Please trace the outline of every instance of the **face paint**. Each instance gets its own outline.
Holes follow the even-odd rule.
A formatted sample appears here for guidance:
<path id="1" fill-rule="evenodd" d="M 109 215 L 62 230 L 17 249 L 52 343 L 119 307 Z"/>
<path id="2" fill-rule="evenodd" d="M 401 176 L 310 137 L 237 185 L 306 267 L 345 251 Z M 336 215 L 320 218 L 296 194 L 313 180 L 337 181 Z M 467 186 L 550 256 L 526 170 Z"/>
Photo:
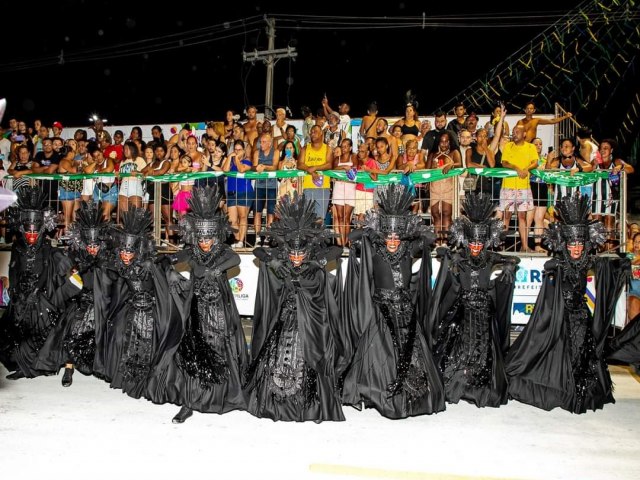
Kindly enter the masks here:
<path id="1" fill-rule="evenodd" d="M 580 259 L 583 253 L 584 249 L 584 243 L 582 242 L 572 242 L 568 244 L 567 245 L 567 249 L 569 252 L 571 258 L 575 260 Z"/>
<path id="2" fill-rule="evenodd" d="M 86 245 L 86 252 L 93 256 L 97 256 L 98 252 L 99 252 L 100 248 L 99 244 L 88 244 L 90 245 Z"/>
<path id="3" fill-rule="evenodd" d="M 469 245 L 471 256 L 475 257 L 479 255 L 482 251 L 484 247 L 484 243 L 478 242 L 470 242 Z"/>
<path id="4" fill-rule="evenodd" d="M 302 264 L 306 257 L 306 252 L 304 251 L 297 250 L 293 250 L 289 252 L 289 258 L 294 267 L 298 267 Z"/>
<path id="5" fill-rule="evenodd" d="M 122 261 L 125 265 L 130 265 L 135 256 L 135 252 L 126 250 L 120 250 L 119 256 Z"/>
<path id="6" fill-rule="evenodd" d="M 28 245 L 34 245 L 36 244 L 39 237 L 39 232 L 34 230 L 30 230 L 25 232 L 25 239 Z"/>
<path id="7" fill-rule="evenodd" d="M 210 252 L 214 244 L 215 243 L 213 238 L 199 238 L 198 241 L 198 246 L 200 250 L 206 253 L 206 252 Z"/>
<path id="8" fill-rule="evenodd" d="M 389 253 L 396 253 L 398 250 L 401 243 L 401 241 L 397 233 L 390 233 L 386 235 L 385 241 L 386 247 Z"/>

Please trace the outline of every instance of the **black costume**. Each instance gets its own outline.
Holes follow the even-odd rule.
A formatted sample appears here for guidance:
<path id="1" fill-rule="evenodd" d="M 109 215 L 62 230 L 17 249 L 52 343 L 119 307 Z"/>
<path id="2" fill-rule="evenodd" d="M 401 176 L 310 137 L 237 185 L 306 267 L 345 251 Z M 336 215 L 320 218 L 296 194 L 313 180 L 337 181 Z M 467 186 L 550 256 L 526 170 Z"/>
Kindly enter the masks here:
<path id="1" fill-rule="evenodd" d="M 379 209 L 367 212 L 365 229 L 354 230 L 350 236 L 353 246 L 350 255 L 343 312 L 350 329 L 350 336 L 355 354 L 344 379 L 343 403 L 358 408 L 363 401 L 365 407 L 377 409 L 383 416 L 395 419 L 445 410 L 445 396 L 439 373 L 433 360 L 431 349 L 432 340 L 425 329 L 431 293 L 431 265 L 430 246 L 434 239 L 433 232 L 421 224 L 421 218 L 411 212 L 414 198 L 402 185 L 390 185 L 379 193 Z M 412 275 L 412 259 L 422 255 L 420 271 Z M 356 244 L 359 244 L 360 255 L 357 259 Z"/>
<path id="2" fill-rule="evenodd" d="M 629 364 L 634 368 L 636 374 L 640 375 L 640 315 L 638 315 L 633 319 L 616 335 L 609 341 L 607 352 L 607 359 Z"/>
<path id="3" fill-rule="evenodd" d="M 340 256 L 340 247 L 326 247 L 329 236 L 322 226 L 321 219 L 315 216 L 314 202 L 296 194 L 282 198 L 276 209 L 276 218 L 269 230 L 278 243 L 277 248 L 256 248 L 253 253 L 261 259 L 252 338 L 252 363 L 247 374 L 246 388 L 249 412 L 256 416 L 287 421 L 340 421 L 344 418 L 335 384 L 344 365 L 345 353 L 337 304 L 333 291 L 335 278 L 324 270 L 326 263 Z"/>
<path id="4" fill-rule="evenodd" d="M 42 373 L 35 368 L 34 362 L 52 327 L 57 323 L 59 316 L 59 308 L 63 307 L 65 296 L 75 289 L 69 281 L 71 263 L 62 250 L 52 247 L 45 237 L 45 232 L 54 229 L 56 224 L 54 211 L 45 208 L 47 195 L 40 188 L 26 186 L 19 189 L 17 205 L 9 210 L 11 227 L 21 235 L 13 243 L 9 268 L 10 292 L 10 305 L 0 322 L 0 360 L 8 370 L 17 370 L 8 378 L 34 377 Z"/>
<path id="5" fill-rule="evenodd" d="M 182 334 L 182 318 L 170 294 L 166 274 L 159 264 L 154 263 L 155 246 L 149 230 L 152 220 L 149 210 L 134 207 L 122 214 L 123 226 L 111 228 L 114 245 L 108 265 L 109 269 L 97 279 L 103 299 L 95 305 L 96 325 L 105 325 L 104 338 L 96 337 L 97 349 L 95 368 L 97 374 L 106 378 L 113 388 L 120 388 L 129 395 L 135 398 L 145 397 L 155 402 L 163 400 L 165 393 L 154 378 L 166 369 L 167 362 L 177 347 Z"/>
<path id="6" fill-rule="evenodd" d="M 472 193 L 466 196 L 462 206 L 466 216 L 454 220 L 449 233 L 449 243 L 455 250 L 444 248 L 438 249 L 441 264 L 435 288 L 431 323 L 436 341 L 434 354 L 442 374 L 448 403 L 458 403 L 461 399 L 475 403 L 479 407 L 497 407 L 507 402 L 507 382 L 503 357 L 509 346 L 511 307 L 515 278 L 513 274 L 519 258 L 504 256 L 486 249 L 500 245 L 504 231 L 502 221 L 492 218 L 496 205 L 489 196 Z M 502 269 L 501 274 L 493 281 L 491 276 L 495 269 Z"/>
<path id="7" fill-rule="evenodd" d="M 62 382 L 64 387 L 72 384 L 72 375 L 75 367 L 86 376 L 93 373 L 96 348 L 96 329 L 94 313 L 94 297 L 103 293 L 94 291 L 95 277 L 103 270 L 107 253 L 105 238 L 107 222 L 103 218 L 101 204 L 83 202 L 76 212 L 76 221 L 68 230 L 70 244 L 67 254 L 71 261 L 74 270 L 81 280 L 66 305 L 59 322 L 51 332 L 38 356 L 36 368 L 56 373 L 62 366 L 67 365 Z"/>
<path id="8" fill-rule="evenodd" d="M 604 359 L 604 347 L 608 328 L 613 316 L 615 303 L 627 278 L 622 274 L 628 266 L 628 259 L 595 257 L 592 252 L 606 241 L 606 233 L 602 222 L 589 222 L 590 206 L 589 199 L 576 193 L 572 196 L 564 196 L 554 210 L 559 221 L 551 224 L 545 231 L 545 240 L 555 257 L 546 263 L 543 284 L 530 320 L 512 346 L 506 358 L 506 369 L 509 380 L 509 395 L 517 400 L 548 410 L 558 407 L 577 414 L 603 408 L 604 404 L 614 402 L 610 374 Z M 595 265 L 596 296 L 594 316 L 590 313 L 585 298 L 587 273 Z"/>
<path id="9" fill-rule="evenodd" d="M 170 289 L 186 319 L 184 333 L 177 351 L 169 365 L 166 381 L 167 401 L 184 406 L 174 419 L 174 423 L 182 423 L 194 410 L 210 413 L 224 413 L 237 409 L 247 409 L 242 386 L 242 374 L 248 363 L 247 347 L 240 319 L 227 277 L 228 270 L 240 264 L 240 258 L 225 242 L 232 231 L 227 216 L 220 208 L 222 193 L 215 184 L 211 187 L 195 189 L 189 203 L 191 210 L 180 222 L 181 232 L 187 247 L 169 258 L 173 264 L 187 262 L 190 274 L 189 280 L 176 273 L 172 274 Z"/>

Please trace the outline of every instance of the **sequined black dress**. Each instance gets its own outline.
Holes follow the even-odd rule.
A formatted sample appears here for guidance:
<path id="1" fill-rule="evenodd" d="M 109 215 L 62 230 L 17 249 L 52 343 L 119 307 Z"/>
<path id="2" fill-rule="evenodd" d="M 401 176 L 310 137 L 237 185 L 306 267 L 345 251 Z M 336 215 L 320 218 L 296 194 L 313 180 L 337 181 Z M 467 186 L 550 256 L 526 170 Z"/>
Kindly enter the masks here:
<path id="1" fill-rule="evenodd" d="M 247 409 L 242 386 L 242 374 L 248 363 L 247 345 L 233 295 L 227 277 L 227 271 L 240 263 L 240 257 L 226 245 L 218 243 L 206 254 L 197 247 L 186 249 L 175 256 L 174 262 L 188 262 L 190 274 L 188 282 L 181 276 L 172 276 L 170 289 L 186 318 L 184 333 L 177 350 L 167 369 L 166 378 L 159 380 L 166 383 L 166 401 L 207 413 L 224 413 L 238 409 Z"/>
<path id="2" fill-rule="evenodd" d="M 448 403 L 457 403 L 461 400 L 469 401 L 480 407 L 497 407 L 507 402 L 507 380 L 504 368 L 504 356 L 509 344 L 510 310 L 515 278 L 513 274 L 515 264 L 506 257 L 487 251 L 481 253 L 478 259 L 469 258 L 462 252 L 450 253 L 449 249 L 439 249 L 441 263 L 434 293 L 434 335 L 436 339 L 434 354 L 442 375 Z M 503 271 L 496 280 L 491 280 L 492 273 L 500 267 Z"/>
<path id="3" fill-rule="evenodd" d="M 94 287 L 96 270 L 102 268 L 102 263 L 100 259 L 82 251 L 74 255 L 73 263 L 82 279 L 82 289 L 76 288 L 71 297 L 65 302 L 66 306 L 58 323 L 52 330 L 39 354 L 35 365 L 38 369 L 55 372 L 68 363 L 72 363 L 77 370 L 86 375 L 93 374 L 96 346 L 96 329 L 94 311 Z"/>
<path id="4" fill-rule="evenodd" d="M 436 413 L 445 409 L 444 392 L 441 380 L 432 356 L 430 341 L 425 333 L 425 307 L 428 303 L 430 288 L 430 250 L 424 240 L 403 241 L 395 254 L 388 253 L 383 239 L 363 234 L 361 241 L 359 264 L 354 249 L 351 254 L 345 288 L 352 291 L 346 295 L 353 304 L 351 309 L 344 307 L 345 315 L 349 320 L 354 356 L 344 379 L 343 394 L 343 404 L 359 407 L 363 403 L 366 408 L 374 408 L 386 417 L 395 419 L 424 414 Z M 426 251 L 418 274 L 412 276 L 412 258 Z"/>
<path id="5" fill-rule="evenodd" d="M 71 263 L 62 250 L 50 246 L 43 238 L 34 246 L 29 246 L 21 239 L 13 243 L 9 270 L 10 292 L 10 304 L 5 314 L 0 320 L 0 361 L 10 370 L 19 369 L 26 377 L 30 378 L 43 374 L 33 365 L 51 330 L 58 321 L 61 309 L 64 305 L 64 300 L 74 288 L 67 279 L 70 274 Z"/>
<path id="6" fill-rule="evenodd" d="M 100 366 L 97 373 L 111 383 L 111 387 L 121 389 L 130 396 L 136 398 L 144 397 L 155 402 L 161 402 L 165 395 L 154 378 L 166 369 L 167 363 L 177 348 L 183 330 L 182 317 L 169 292 L 166 272 L 150 260 L 125 265 L 115 256 L 114 265 L 115 271 L 107 271 L 102 275 L 109 277 L 99 279 L 102 285 L 110 284 L 109 290 L 101 289 L 106 301 L 98 303 L 95 310 L 96 324 L 106 324 L 103 335 L 107 338 L 97 337 L 98 351 L 96 362 Z"/>
<path id="7" fill-rule="evenodd" d="M 575 263 L 554 259 L 546 263 L 543 284 L 532 315 L 524 330 L 515 341 L 506 357 L 506 370 L 509 380 L 509 395 L 517 400 L 548 410 L 559 407 L 575 414 L 603 408 L 604 404 L 615 402 L 612 392 L 612 384 L 608 368 L 604 359 L 604 347 L 608 327 L 613 317 L 615 303 L 625 282 L 620 260 L 598 257 L 595 262 L 596 300 L 594 315 L 589 311 L 585 298 L 587 274 L 593 262 L 586 257 L 585 262 Z"/>
<path id="8" fill-rule="evenodd" d="M 261 260 L 251 349 L 252 363 L 247 373 L 246 391 L 249 412 L 258 417 L 286 421 L 344 421 L 340 400 L 335 386 L 338 374 L 337 359 L 343 355 L 337 330 L 339 321 L 338 307 L 332 292 L 332 284 L 319 257 L 305 262 L 299 267 L 292 267 L 285 258 L 278 259 L 282 266 L 275 271 L 270 266 L 276 252 L 260 248 L 253 251 Z M 331 251 L 326 257 L 337 257 L 340 252 Z"/>

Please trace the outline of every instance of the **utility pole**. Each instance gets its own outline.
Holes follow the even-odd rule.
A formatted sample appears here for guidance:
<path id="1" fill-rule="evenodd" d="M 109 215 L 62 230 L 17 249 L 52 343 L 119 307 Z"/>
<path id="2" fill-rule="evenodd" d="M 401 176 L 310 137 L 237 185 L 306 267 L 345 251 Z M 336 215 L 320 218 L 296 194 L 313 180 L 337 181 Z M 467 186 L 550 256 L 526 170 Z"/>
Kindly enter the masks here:
<path id="1" fill-rule="evenodd" d="M 261 51 L 254 50 L 248 53 L 243 51 L 243 61 L 255 63 L 255 61 L 260 60 L 267 66 L 266 79 L 265 106 L 265 117 L 272 120 L 273 106 L 273 91 L 274 69 L 276 63 L 279 59 L 286 58 L 290 58 L 294 59 L 298 56 L 295 47 L 289 47 L 282 49 L 275 49 L 275 19 L 265 17 L 265 22 L 267 23 L 268 49 Z"/>

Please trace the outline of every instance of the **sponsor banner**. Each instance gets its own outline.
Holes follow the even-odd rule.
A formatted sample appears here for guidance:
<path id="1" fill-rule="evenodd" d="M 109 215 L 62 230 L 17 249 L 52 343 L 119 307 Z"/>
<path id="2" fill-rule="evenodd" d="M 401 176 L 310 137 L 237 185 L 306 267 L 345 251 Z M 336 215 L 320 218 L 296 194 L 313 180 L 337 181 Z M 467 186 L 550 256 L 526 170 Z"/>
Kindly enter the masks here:
<path id="1" fill-rule="evenodd" d="M 229 271 L 229 284 L 236 303 L 237 308 L 241 316 L 253 316 L 257 289 L 258 277 L 258 260 L 251 254 L 240 254 L 241 262 L 239 266 Z"/>

